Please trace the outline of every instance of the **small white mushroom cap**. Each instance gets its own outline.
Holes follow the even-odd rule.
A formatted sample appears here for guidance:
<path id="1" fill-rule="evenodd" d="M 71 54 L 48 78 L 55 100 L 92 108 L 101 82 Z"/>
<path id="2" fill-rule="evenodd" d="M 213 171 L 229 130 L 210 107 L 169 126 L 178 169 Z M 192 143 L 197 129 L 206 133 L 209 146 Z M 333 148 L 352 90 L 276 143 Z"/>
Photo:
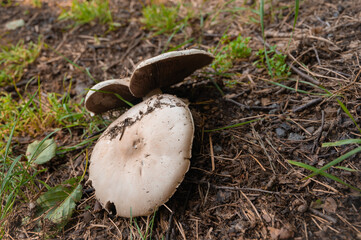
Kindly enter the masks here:
<path id="1" fill-rule="evenodd" d="M 212 54 L 202 50 L 194 49 L 190 49 L 188 50 L 176 51 L 165 53 L 155 57 L 146 60 L 139 63 L 131 76 L 130 85 L 130 90 L 133 95 L 137 97 L 145 97 L 150 92 L 155 89 L 171 86 L 184 80 L 184 78 L 190 75 L 195 71 L 211 63 L 214 58 Z"/>
<path id="2" fill-rule="evenodd" d="M 85 98 L 85 106 L 88 111 L 94 114 L 98 114 L 106 112 L 106 111 L 120 107 L 126 106 L 128 105 L 114 94 L 117 94 L 127 101 L 131 101 L 137 99 L 130 93 L 129 86 L 130 78 L 125 78 L 123 79 L 115 79 L 103 81 L 98 83 L 91 88 L 88 92 Z"/>
<path id="3" fill-rule="evenodd" d="M 165 94 L 163 95 L 155 95 L 133 107 L 112 123 L 101 136 L 94 148 L 90 160 L 89 177 L 95 190 L 96 197 L 105 208 L 110 211 L 113 206 L 115 208 L 117 215 L 124 217 L 148 216 L 171 197 L 183 179 L 185 174 L 189 169 L 194 131 L 193 120 L 189 109 L 184 102 L 174 96 Z"/>

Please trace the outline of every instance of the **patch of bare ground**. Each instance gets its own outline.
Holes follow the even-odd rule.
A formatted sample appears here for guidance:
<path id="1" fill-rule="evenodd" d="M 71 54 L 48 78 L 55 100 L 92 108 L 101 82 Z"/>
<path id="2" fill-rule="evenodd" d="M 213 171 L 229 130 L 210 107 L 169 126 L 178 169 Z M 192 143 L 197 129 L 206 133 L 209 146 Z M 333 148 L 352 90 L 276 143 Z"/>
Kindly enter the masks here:
<path id="1" fill-rule="evenodd" d="M 19 30 L 6 32 L 1 30 L 2 43 L 15 43 L 20 39 L 36 41 L 40 35 L 49 48 L 44 48 L 36 62 L 29 66 L 17 87 L 21 89 L 32 76 L 40 76 L 43 92 L 62 92 L 72 83 L 71 96 L 79 102 L 84 96 L 85 90 L 95 84 L 85 73 L 67 62 L 54 49 L 80 66 L 89 70 L 96 80 L 102 80 L 129 76 L 138 62 L 184 42 L 184 34 L 199 41 L 187 44 L 181 48 L 198 47 L 208 49 L 217 45 L 224 32 L 234 37 L 240 34 L 246 37 L 251 37 L 252 57 L 235 62 L 230 72 L 234 73 L 230 78 L 237 83 L 231 87 L 225 84 L 229 77 L 206 74 L 199 72 L 179 86 L 164 91 L 188 99 L 197 125 L 190 170 L 174 196 L 156 213 L 152 239 L 361 239 L 361 198 L 359 193 L 327 178 L 319 176 L 303 181 L 310 171 L 289 164 L 288 160 L 303 162 L 318 168 L 353 149 L 354 145 L 323 148 L 320 144 L 350 138 L 359 138 L 360 134 L 351 120 L 342 110 L 335 100 L 335 95 L 339 96 L 359 124 L 361 115 L 360 99 L 361 47 L 361 6 L 358 1 L 334 0 L 301 1 L 297 24 L 293 34 L 292 29 L 294 19 L 293 4 L 288 1 L 276 1 L 266 4 L 265 33 L 267 44 L 273 45 L 288 55 L 287 61 L 293 66 L 291 80 L 277 81 L 290 88 L 306 91 L 313 94 L 302 93 L 272 84 L 266 70 L 254 67 L 255 53 L 263 46 L 259 24 L 252 21 L 257 15 L 240 8 L 236 11 L 227 11 L 239 7 L 258 9 L 254 1 L 188 1 L 204 14 L 204 23 L 202 28 L 199 19 L 192 19 L 186 30 L 175 35 L 168 46 L 168 36 L 160 35 L 155 36 L 140 24 L 142 1 L 111 1 L 113 20 L 121 24 L 115 31 L 107 31 L 107 27 L 99 24 L 89 24 L 67 29 L 67 23 L 57 21 L 58 12 L 52 3 L 44 3 L 41 9 L 21 5 L 0 8 L 1 28 L 9 20 L 23 18 L 27 24 Z M 51 224 L 34 218 L 31 204 L 18 201 L 6 227 L 5 239 L 38 239 L 47 238 L 70 239 L 123 239 L 140 239 L 137 228 L 127 219 L 113 216 L 102 209 L 96 201 L 91 185 L 84 181 L 83 197 L 70 221 L 61 232 L 53 231 Z M 78 156 L 76 150 L 47 163 L 48 171 L 39 176 L 51 186 L 69 178 L 83 173 L 85 155 Z M 331 167 L 328 172 L 361 189 L 361 171 L 360 154 L 356 154 L 343 161 L 341 165 L 358 171 L 351 172 Z M 207 133 L 202 130 L 222 127 L 252 119 L 261 119 L 245 126 Z M 80 139 L 76 134 L 71 137 L 59 133 L 55 139 L 62 145 L 72 145 Z M 143 217 L 137 219 L 140 231 L 144 233 L 151 218 Z M 332 93 L 334 97 L 325 97 L 322 89 L 304 83 L 309 82 L 323 87 Z M 208 77 L 218 83 L 226 95 L 222 96 Z M 31 218 L 27 223 L 21 223 L 26 216 Z M 31 195 L 30 199 L 35 200 L 37 196 Z M 12 87 L 3 90 L 12 92 Z"/>

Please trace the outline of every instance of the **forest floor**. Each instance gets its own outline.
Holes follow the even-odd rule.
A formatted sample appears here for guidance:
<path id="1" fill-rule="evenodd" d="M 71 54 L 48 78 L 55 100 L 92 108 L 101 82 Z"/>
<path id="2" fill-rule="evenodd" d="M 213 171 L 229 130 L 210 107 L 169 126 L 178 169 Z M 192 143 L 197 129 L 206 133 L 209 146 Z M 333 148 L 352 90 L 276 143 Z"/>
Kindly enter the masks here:
<path id="1" fill-rule="evenodd" d="M 44 125 L 35 123 L 16 132 L 11 142 L 11 156 L 25 155 L 26 147 L 36 139 L 41 140 L 56 128 L 63 127 L 53 135 L 59 149 L 74 146 L 72 150 L 59 153 L 49 162 L 35 167 L 27 172 L 40 171 L 34 179 L 32 187 L 23 186 L 10 212 L 3 220 L 3 239 L 141 239 L 141 235 L 154 239 L 361 239 L 361 194 L 355 188 L 361 189 L 361 156 L 357 151 L 325 171 L 344 182 L 340 183 L 329 177 L 318 175 L 305 180 L 312 172 L 289 162 L 299 162 L 315 168 L 319 168 L 357 148 L 357 143 L 322 148 L 322 143 L 361 138 L 357 124 L 361 124 L 361 6 L 358 1 L 334 0 L 301 1 L 296 25 L 294 30 L 294 1 L 266 1 L 264 13 L 265 41 L 284 54 L 287 65 L 272 52 L 269 57 L 273 66 L 280 64 L 286 71 L 276 70 L 272 79 L 265 65 L 260 67 L 253 63 L 261 58 L 257 55 L 263 44 L 258 1 L 191 0 L 179 3 L 177 19 L 186 19 L 179 31 L 156 34 L 157 29 L 148 28 L 142 20 L 146 4 L 136 0 L 110 0 L 113 26 L 96 21 L 69 27 L 73 20 L 57 20 L 63 9 L 69 7 L 68 1 L 42 1 L 41 7 L 36 7 L 29 1 L 9 2 L 0 7 L 0 46 L 14 46 L 21 41 L 27 46 L 32 42 L 42 44 L 37 58 L 25 67 L 14 88 L 13 82 L 0 83 L 2 97 L 9 94 L 14 102 L 25 102 L 40 88 L 33 105 L 49 101 L 49 94 L 56 93 L 60 102 L 65 95 L 76 113 L 81 113 L 84 123 L 72 126 L 70 122 L 64 127 L 58 117 Z M 91 154 L 96 138 L 89 145 L 75 146 L 81 142 L 96 135 L 125 110 L 115 111 L 109 116 L 91 116 L 81 109 L 87 89 L 95 84 L 94 79 L 100 81 L 130 76 L 137 63 L 170 50 L 197 48 L 215 53 L 224 46 L 239 37 L 251 37 L 247 47 L 253 49 L 248 57 L 232 58 L 230 66 L 222 70 L 209 66 L 198 71 L 183 82 L 163 91 L 188 100 L 196 125 L 190 169 L 175 193 L 165 206 L 161 206 L 154 216 L 131 219 L 113 216 L 99 206 L 86 172 L 82 183 L 82 196 L 68 222 L 59 230 L 42 216 L 35 216 L 36 200 L 46 190 L 44 182 L 51 188 L 73 177 L 81 176 L 86 169 L 86 160 Z M 14 30 L 6 30 L 6 23 L 19 19 L 24 19 L 24 25 Z M 250 120 L 256 121 L 240 126 L 235 125 Z M 6 125 L 6 118 L 0 121 L 10 129 L 13 125 Z M 0 141 L 7 141 L 10 131 Z M 153 222 L 151 237 L 148 231 Z M 2 64 L 0 71 L 9 66 Z M 26 158 L 19 161 L 25 165 Z"/>

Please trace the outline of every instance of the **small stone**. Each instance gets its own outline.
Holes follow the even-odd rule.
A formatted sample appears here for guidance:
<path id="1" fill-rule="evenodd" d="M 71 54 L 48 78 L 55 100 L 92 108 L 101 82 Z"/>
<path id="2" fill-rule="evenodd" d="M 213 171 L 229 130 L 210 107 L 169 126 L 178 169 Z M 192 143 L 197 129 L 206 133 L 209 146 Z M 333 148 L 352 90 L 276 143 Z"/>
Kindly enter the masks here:
<path id="1" fill-rule="evenodd" d="M 224 191 L 218 191 L 216 197 L 216 201 L 220 203 L 224 203 L 228 202 L 231 198 L 231 196 L 232 196 L 230 192 Z"/>
<path id="2" fill-rule="evenodd" d="M 90 222 L 92 218 L 92 216 L 90 212 L 88 211 L 84 213 L 83 216 L 83 222 L 86 224 Z"/>
<path id="3" fill-rule="evenodd" d="M 102 208 L 101 204 L 97 201 L 96 200 L 94 207 L 94 212 L 100 212 L 98 211 L 102 210 Z"/>
<path id="4" fill-rule="evenodd" d="M 311 134 L 313 134 L 315 130 L 315 127 L 313 126 L 311 126 L 305 129 Z"/>
<path id="5" fill-rule="evenodd" d="M 300 205 L 297 209 L 298 212 L 302 213 L 306 212 L 308 208 L 307 204 L 304 204 Z"/>
<path id="6" fill-rule="evenodd" d="M 35 209 L 36 205 L 34 202 L 30 202 L 29 205 L 29 209 L 31 210 Z"/>
<path id="7" fill-rule="evenodd" d="M 217 153 L 221 152 L 223 149 L 222 147 L 218 145 L 214 145 L 213 149 L 214 147 L 214 152 Z"/>
<path id="8" fill-rule="evenodd" d="M 286 130 L 291 130 L 291 125 L 290 127 L 287 123 L 283 123 L 279 126 L 282 128 Z"/>
<path id="9" fill-rule="evenodd" d="M 18 236 L 19 239 L 25 239 L 26 237 L 27 236 L 23 233 L 20 233 Z"/>
<path id="10" fill-rule="evenodd" d="M 279 109 L 273 109 L 268 112 L 270 113 L 268 114 L 273 115 L 278 113 Z"/>
<path id="11" fill-rule="evenodd" d="M 9 30 L 15 30 L 17 28 L 21 27 L 25 25 L 25 23 L 23 19 L 20 19 L 12 21 L 6 23 L 5 26 L 6 29 Z"/>
<path id="12" fill-rule="evenodd" d="M 303 140 L 305 137 L 299 134 L 295 133 L 290 133 L 288 137 L 288 140 L 297 141 Z"/>
<path id="13" fill-rule="evenodd" d="M 286 137 L 286 131 L 285 130 L 281 128 L 277 128 L 276 131 L 277 136 L 280 138 L 282 138 Z"/>

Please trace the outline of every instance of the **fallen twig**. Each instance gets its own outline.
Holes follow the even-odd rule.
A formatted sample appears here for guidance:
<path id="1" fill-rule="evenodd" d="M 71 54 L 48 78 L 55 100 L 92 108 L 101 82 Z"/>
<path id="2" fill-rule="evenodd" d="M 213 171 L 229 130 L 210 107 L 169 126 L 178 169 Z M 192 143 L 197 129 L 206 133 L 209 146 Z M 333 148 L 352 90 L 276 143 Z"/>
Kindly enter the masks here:
<path id="1" fill-rule="evenodd" d="M 322 101 L 322 98 L 316 98 L 318 99 L 314 99 L 307 103 L 298 107 L 297 107 L 294 109 L 293 110 L 294 113 L 297 112 L 303 111 L 304 110 L 315 105 L 316 105 Z"/>
<path id="2" fill-rule="evenodd" d="M 318 134 L 317 138 L 315 139 L 314 144 L 312 148 L 312 152 L 313 154 L 315 150 L 317 145 L 318 145 L 320 138 L 321 138 L 324 126 L 325 118 L 325 114 L 323 110 L 320 112 L 322 113 L 322 117 L 320 131 Z"/>

